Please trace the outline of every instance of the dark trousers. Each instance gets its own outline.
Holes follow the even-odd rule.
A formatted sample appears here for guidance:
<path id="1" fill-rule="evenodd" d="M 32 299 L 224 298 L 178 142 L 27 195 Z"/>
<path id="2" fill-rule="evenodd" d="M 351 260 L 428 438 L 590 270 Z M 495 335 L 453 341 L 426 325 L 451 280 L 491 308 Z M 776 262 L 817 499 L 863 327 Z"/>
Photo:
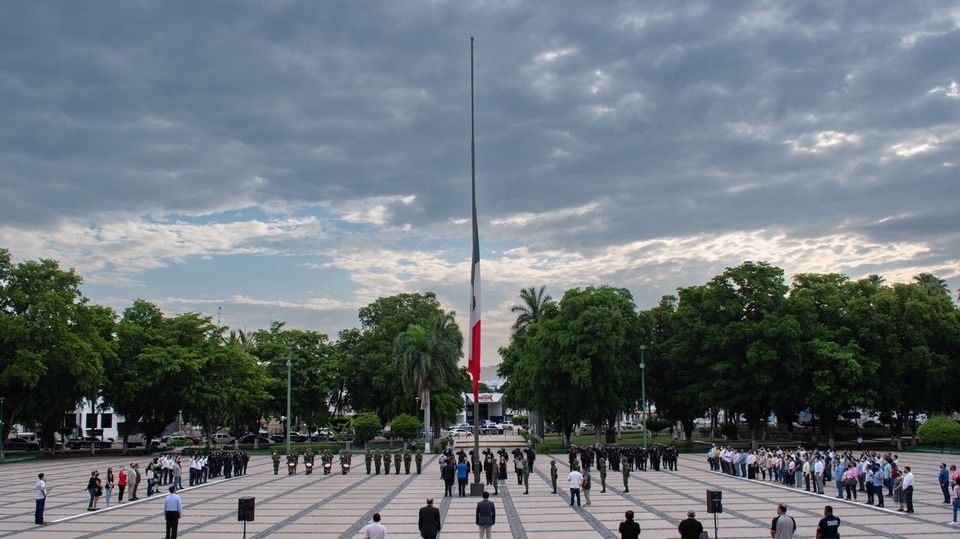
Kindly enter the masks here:
<path id="1" fill-rule="evenodd" d="M 459 496 L 464 497 L 462 496 L 466 496 L 466 491 L 465 491 L 467 483 L 467 479 L 465 478 L 458 478 L 458 488 Z"/>
<path id="2" fill-rule="evenodd" d="M 570 488 L 571 498 L 570 505 L 573 506 L 574 498 L 576 498 L 576 505 L 579 506 L 581 505 L 580 492 L 580 488 Z"/>
<path id="3" fill-rule="evenodd" d="M 944 498 L 944 504 L 950 504 L 949 485 L 947 484 L 940 484 L 941 488 Z"/>
<path id="4" fill-rule="evenodd" d="M 881 486 L 874 485 L 874 493 L 876 497 L 877 501 L 877 507 L 884 507 L 884 500 L 883 487 Z"/>
<path id="5" fill-rule="evenodd" d="M 165 511 L 166 529 L 166 539 L 176 539 L 177 537 L 178 522 L 180 518 L 180 513 L 176 511 Z"/>
<path id="6" fill-rule="evenodd" d="M 140 479 L 134 479 L 131 489 L 129 499 L 132 500 L 138 500 L 137 491 L 140 483 Z"/>
<path id="7" fill-rule="evenodd" d="M 445 480 L 444 485 L 445 488 L 444 493 L 444 497 L 448 496 L 452 497 L 452 489 L 453 483 L 451 482 L 446 482 Z"/>
<path id="8" fill-rule="evenodd" d="M 127 485 L 118 485 L 118 489 L 119 493 L 118 498 L 119 502 L 123 502 L 123 497 L 126 486 Z"/>
<path id="9" fill-rule="evenodd" d="M 913 503 L 913 492 L 914 488 L 912 485 L 904 489 L 905 501 L 906 501 L 907 511 L 911 513 L 914 512 Z"/>
<path id="10" fill-rule="evenodd" d="M 45 505 L 45 497 L 40 499 L 36 499 L 35 518 L 35 524 L 41 525 L 44 521 L 43 516 Z"/>

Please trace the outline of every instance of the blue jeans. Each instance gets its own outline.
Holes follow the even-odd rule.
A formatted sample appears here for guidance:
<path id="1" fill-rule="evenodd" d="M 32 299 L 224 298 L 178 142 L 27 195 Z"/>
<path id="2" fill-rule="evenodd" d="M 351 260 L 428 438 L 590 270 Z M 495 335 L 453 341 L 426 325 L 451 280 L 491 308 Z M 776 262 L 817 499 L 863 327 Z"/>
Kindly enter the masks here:
<path id="1" fill-rule="evenodd" d="M 88 489 L 89 497 L 89 501 L 88 508 L 92 510 L 93 506 L 95 498 L 95 489 Z"/>
<path id="2" fill-rule="evenodd" d="M 576 502 L 577 506 L 581 505 L 580 493 L 580 489 L 578 488 L 571 488 L 570 491 L 571 494 L 571 498 L 570 505 L 573 506 L 574 497 L 576 497 Z"/>
<path id="3" fill-rule="evenodd" d="M 955 524 L 957 521 L 958 509 L 960 509 L 960 498 L 956 499 L 958 500 L 954 500 L 953 505 L 953 518 L 952 520 Z M 38 499 L 38 503 L 39 505 L 39 501 Z"/>

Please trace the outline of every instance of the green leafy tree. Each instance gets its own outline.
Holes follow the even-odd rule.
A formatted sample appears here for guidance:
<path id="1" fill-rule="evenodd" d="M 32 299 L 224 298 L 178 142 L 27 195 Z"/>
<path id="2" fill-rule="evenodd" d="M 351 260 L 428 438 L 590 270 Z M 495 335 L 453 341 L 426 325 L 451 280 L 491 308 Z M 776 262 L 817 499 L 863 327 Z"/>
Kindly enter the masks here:
<path id="1" fill-rule="evenodd" d="M 918 428 L 918 434 L 921 442 L 928 445 L 951 446 L 960 446 L 960 423 L 948 416 L 932 416 L 922 425 Z"/>
<path id="2" fill-rule="evenodd" d="M 113 340 L 114 313 L 107 308 L 90 306 L 80 290 L 81 278 L 73 271 L 62 271 L 55 260 L 26 261 L 14 266 L 7 250 L 0 248 L 0 391 L 6 398 L 4 409 L 4 437 L 15 422 L 40 424 L 41 440 L 45 446 L 52 447 L 54 435 L 60 428 L 65 413 L 71 411 L 84 399 L 96 400 L 103 377 L 104 361 L 116 353 L 116 344 Z"/>
<path id="3" fill-rule="evenodd" d="M 394 339 L 394 358 L 401 375 L 404 387 L 408 391 L 418 392 L 421 396 L 425 413 L 424 451 L 429 453 L 431 445 L 431 390 L 443 388 L 459 374 L 457 363 L 462 354 L 463 337 L 454 319 L 453 313 L 435 316 L 424 325 L 412 324 Z"/>
<path id="4" fill-rule="evenodd" d="M 419 426 L 419 421 L 414 417 L 408 414 L 404 413 L 395 417 L 390 424 L 391 428 L 390 431 L 392 436 L 404 440 L 411 440 L 416 436 L 416 432 Z"/>
<path id="5" fill-rule="evenodd" d="M 250 352 L 264 365 L 268 379 L 267 389 L 271 396 L 267 410 L 277 416 L 284 415 L 286 411 L 287 379 L 287 359 L 291 360 L 291 408 L 294 415 L 313 427 L 328 423 L 331 400 L 336 398 L 340 380 L 335 349 L 325 334 L 303 330 L 285 330 L 283 322 L 273 322 L 269 330 L 258 330 L 247 339 L 253 343 Z M 252 418 L 259 428 L 259 415 Z"/>
<path id="6" fill-rule="evenodd" d="M 351 421 L 351 425 L 354 435 L 354 443 L 358 446 L 363 446 L 380 434 L 383 429 L 382 423 L 378 415 L 372 412 L 362 412 L 354 416 Z"/>
<path id="7" fill-rule="evenodd" d="M 412 324 L 424 325 L 435 317 L 445 315 L 434 293 L 406 293 L 378 299 L 359 311 L 361 328 L 357 330 L 347 330 L 340 333 L 336 353 L 340 361 L 340 378 L 343 389 L 343 404 L 355 410 L 373 410 L 381 417 L 393 417 L 400 412 L 414 412 L 416 392 L 404 390 L 399 364 L 394 360 L 393 348 L 396 337 Z"/>
<path id="8" fill-rule="evenodd" d="M 543 316 L 546 308 L 550 304 L 554 302 L 550 295 L 545 293 L 545 286 L 541 286 L 538 291 L 535 287 L 522 288 L 520 292 L 521 303 L 511 306 L 511 313 L 518 316 L 513 326 L 513 332 L 521 332 L 529 325 L 539 322 Z"/>
<path id="9" fill-rule="evenodd" d="M 877 364 L 870 356 L 863 354 L 858 341 L 856 329 L 861 310 L 852 303 L 858 300 L 858 292 L 863 289 L 851 283 L 846 276 L 839 274 L 797 274 L 789 296 L 789 310 L 800 324 L 802 334 L 800 352 L 801 375 L 798 380 L 807 405 L 818 417 L 829 446 L 834 448 L 834 435 L 839 415 L 851 406 L 870 406 L 876 395 L 869 382 L 876 376 Z"/>

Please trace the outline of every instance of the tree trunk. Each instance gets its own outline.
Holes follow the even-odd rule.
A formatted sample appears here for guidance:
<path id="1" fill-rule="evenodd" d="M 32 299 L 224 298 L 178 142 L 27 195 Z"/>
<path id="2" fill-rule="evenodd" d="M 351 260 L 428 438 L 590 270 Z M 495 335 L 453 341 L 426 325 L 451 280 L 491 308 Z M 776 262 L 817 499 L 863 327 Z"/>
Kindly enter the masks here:
<path id="1" fill-rule="evenodd" d="M 129 434 L 125 433 L 124 434 L 122 438 L 122 454 L 123 456 L 127 456 L 128 452 L 128 440 Z"/>
<path id="2" fill-rule="evenodd" d="M 423 400 L 424 406 L 424 454 L 431 454 L 431 416 L 430 412 L 431 408 L 431 393 L 429 387 L 425 387 Z"/>
<path id="3" fill-rule="evenodd" d="M 756 423 L 752 422 L 750 423 L 751 441 L 751 449 L 755 451 L 758 449 L 758 445 L 757 434 L 758 431 Z"/>

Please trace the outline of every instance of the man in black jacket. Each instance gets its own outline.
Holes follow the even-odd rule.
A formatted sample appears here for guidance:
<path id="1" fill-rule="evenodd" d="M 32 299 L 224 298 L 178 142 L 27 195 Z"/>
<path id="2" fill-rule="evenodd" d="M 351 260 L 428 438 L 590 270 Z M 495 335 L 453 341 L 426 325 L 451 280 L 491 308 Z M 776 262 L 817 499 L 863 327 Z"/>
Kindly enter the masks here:
<path id="1" fill-rule="evenodd" d="M 480 539 L 491 539 L 491 529 L 494 524 L 496 519 L 495 510 L 495 505 L 489 499 L 489 493 L 485 490 L 482 495 L 483 499 L 477 504 L 476 513 L 476 522 L 480 531 Z"/>
<path id="2" fill-rule="evenodd" d="M 703 525 L 695 518 L 696 514 L 693 510 L 687 511 L 687 518 L 679 523 L 678 529 L 681 539 L 698 539 L 704 530 Z"/>
<path id="3" fill-rule="evenodd" d="M 426 506 L 422 507 L 419 511 L 418 527 L 422 537 L 425 539 L 436 539 L 437 536 L 441 529 L 441 523 L 440 512 L 438 508 L 434 507 L 432 498 L 427 498 L 426 502 Z"/>

